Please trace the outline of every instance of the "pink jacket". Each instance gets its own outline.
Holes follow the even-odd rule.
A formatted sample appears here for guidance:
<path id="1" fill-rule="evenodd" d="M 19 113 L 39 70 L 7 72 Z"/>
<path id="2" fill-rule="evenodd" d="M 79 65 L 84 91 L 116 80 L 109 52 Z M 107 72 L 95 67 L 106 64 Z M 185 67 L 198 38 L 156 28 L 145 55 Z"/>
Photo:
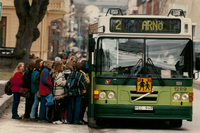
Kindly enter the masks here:
<path id="1" fill-rule="evenodd" d="M 22 81 L 23 73 L 21 72 L 16 72 L 12 78 L 11 77 L 11 81 L 12 89 L 11 87 L 12 92 L 20 92 L 20 88 L 22 87 Z"/>

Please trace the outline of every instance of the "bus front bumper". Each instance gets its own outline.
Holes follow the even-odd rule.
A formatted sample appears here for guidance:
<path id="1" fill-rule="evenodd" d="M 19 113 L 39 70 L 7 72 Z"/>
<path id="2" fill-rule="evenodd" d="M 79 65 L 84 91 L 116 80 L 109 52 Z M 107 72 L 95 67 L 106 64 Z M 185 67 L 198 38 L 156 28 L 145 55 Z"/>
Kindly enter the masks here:
<path id="1" fill-rule="evenodd" d="M 192 106 L 153 106 L 153 110 L 149 111 L 150 110 L 135 110 L 135 105 L 107 105 L 95 104 L 94 107 L 94 114 L 95 118 L 122 118 L 141 119 L 167 119 L 165 120 L 174 119 L 181 119 L 189 121 L 192 121 Z M 148 104 L 147 106 L 149 106 Z"/>

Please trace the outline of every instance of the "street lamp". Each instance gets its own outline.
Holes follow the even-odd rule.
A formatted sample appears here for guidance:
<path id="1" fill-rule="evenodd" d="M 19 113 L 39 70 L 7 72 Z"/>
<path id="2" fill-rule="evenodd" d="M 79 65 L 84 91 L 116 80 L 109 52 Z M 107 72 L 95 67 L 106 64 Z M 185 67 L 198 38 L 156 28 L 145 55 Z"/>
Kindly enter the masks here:
<path id="1" fill-rule="evenodd" d="M 58 26 L 57 29 L 58 35 L 59 35 L 61 30 L 60 26 Z"/>
<path id="2" fill-rule="evenodd" d="M 52 25 L 52 30 L 55 30 L 57 26 L 58 25 L 54 22 L 52 22 L 51 27 Z"/>
<path id="3" fill-rule="evenodd" d="M 52 55 L 53 59 L 58 53 L 59 43 L 60 38 L 59 35 L 61 31 L 61 27 L 59 25 L 58 26 L 56 22 L 52 22 L 51 26 L 53 31 L 53 35 L 51 39 L 52 41 L 53 50 Z"/>

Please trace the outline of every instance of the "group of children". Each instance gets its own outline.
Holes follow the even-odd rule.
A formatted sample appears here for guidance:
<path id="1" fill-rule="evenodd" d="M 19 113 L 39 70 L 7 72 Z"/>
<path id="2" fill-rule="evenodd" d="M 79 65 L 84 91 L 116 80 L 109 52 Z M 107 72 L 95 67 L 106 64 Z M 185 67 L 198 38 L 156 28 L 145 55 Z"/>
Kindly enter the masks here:
<path id="1" fill-rule="evenodd" d="M 62 53 L 61 58 L 57 58 L 55 62 L 48 60 L 44 61 L 41 59 L 37 59 L 28 63 L 27 69 L 23 75 L 24 67 L 24 63 L 19 63 L 14 72 L 11 81 L 13 95 L 12 118 L 15 119 L 23 119 L 18 114 L 18 107 L 20 100 L 20 88 L 28 88 L 30 95 L 29 97 L 26 97 L 25 106 L 25 112 L 23 118 L 27 120 L 36 121 L 40 122 L 47 123 L 59 120 L 63 123 L 68 124 L 84 124 L 86 123 L 83 118 L 87 104 L 87 97 L 86 90 L 89 83 L 87 75 L 85 70 L 85 66 L 86 62 L 77 63 L 78 57 L 72 56 L 67 63 L 68 57 L 66 53 Z M 76 90 L 76 96 L 69 96 L 66 92 L 68 82 L 70 78 L 72 79 L 78 76 L 77 80 L 76 80 L 74 89 Z M 56 109 L 57 105 L 57 101 L 63 101 L 64 105 L 64 108 L 58 110 Z M 38 114 L 38 106 L 40 102 L 39 115 Z"/>

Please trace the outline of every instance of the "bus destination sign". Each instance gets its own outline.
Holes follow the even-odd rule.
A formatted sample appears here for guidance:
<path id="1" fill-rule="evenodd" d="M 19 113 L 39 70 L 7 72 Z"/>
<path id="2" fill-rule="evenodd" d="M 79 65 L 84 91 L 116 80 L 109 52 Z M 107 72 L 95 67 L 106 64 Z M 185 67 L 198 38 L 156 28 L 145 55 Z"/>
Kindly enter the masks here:
<path id="1" fill-rule="evenodd" d="M 181 32 L 181 20 L 179 19 L 165 19 L 147 18 L 111 18 L 110 21 L 110 32 L 116 32 L 133 33 L 176 33 L 176 34 Z"/>

